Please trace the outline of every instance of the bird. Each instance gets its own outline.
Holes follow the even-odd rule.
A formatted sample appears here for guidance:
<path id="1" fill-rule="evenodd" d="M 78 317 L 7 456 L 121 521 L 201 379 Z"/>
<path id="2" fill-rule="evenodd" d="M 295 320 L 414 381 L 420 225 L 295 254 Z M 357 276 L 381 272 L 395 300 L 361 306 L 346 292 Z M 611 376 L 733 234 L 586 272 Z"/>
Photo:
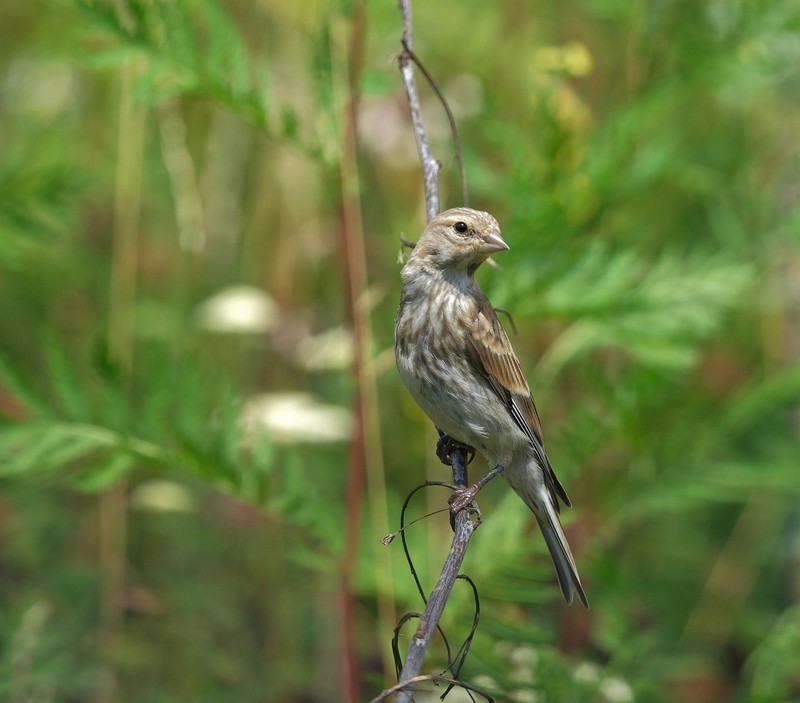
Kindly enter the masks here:
<path id="1" fill-rule="evenodd" d="M 510 248 L 502 237 L 497 220 L 487 212 L 461 207 L 446 210 L 432 218 L 411 252 L 401 272 L 402 287 L 395 327 L 395 354 L 399 375 L 413 398 L 441 433 L 458 443 L 479 451 L 492 469 L 476 483 L 457 492 L 451 500 L 453 514 L 471 504 L 480 488 L 496 475 L 501 475 L 535 515 L 549 551 L 564 600 L 571 605 L 575 593 L 587 609 L 589 604 L 559 518 L 560 502 L 572 508 L 568 495 L 555 474 L 543 445 L 542 425 L 527 382 L 518 359 L 490 301 L 478 285 L 474 274 L 487 257 Z"/>

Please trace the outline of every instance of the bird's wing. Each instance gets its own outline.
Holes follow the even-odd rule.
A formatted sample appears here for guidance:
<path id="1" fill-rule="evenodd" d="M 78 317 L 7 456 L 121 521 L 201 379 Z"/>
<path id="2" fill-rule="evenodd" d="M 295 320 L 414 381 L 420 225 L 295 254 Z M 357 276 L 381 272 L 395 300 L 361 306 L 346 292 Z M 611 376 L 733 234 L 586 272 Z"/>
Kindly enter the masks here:
<path id="1" fill-rule="evenodd" d="M 565 490 L 556 477 L 543 446 L 542 426 L 527 382 L 508 338 L 488 300 L 483 300 L 480 305 L 472 326 L 466 335 L 468 353 L 473 364 L 482 373 L 508 410 L 515 422 L 529 438 L 538 462 L 544 471 L 548 486 L 570 508 L 571 504 Z"/>

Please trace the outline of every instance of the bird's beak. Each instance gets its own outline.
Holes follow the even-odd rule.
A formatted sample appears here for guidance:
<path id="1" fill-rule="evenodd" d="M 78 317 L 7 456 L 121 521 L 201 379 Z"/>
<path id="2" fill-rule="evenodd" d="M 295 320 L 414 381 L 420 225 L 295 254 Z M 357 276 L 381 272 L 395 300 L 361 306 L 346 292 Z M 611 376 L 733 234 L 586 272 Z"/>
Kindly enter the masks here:
<path id="1" fill-rule="evenodd" d="M 510 249 L 509 245 L 503 240 L 498 231 L 492 231 L 487 234 L 481 247 L 481 251 L 489 254 L 491 253 Z"/>

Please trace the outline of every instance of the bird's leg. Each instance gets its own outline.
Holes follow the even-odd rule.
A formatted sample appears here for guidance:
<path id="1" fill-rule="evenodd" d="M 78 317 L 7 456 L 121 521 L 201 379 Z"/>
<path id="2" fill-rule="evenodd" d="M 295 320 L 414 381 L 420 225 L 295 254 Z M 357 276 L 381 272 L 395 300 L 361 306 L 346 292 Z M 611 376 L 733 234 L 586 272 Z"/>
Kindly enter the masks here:
<path id="1" fill-rule="evenodd" d="M 478 481 L 468 487 L 456 489 L 451 496 L 449 500 L 451 516 L 454 516 L 463 509 L 472 506 L 480 516 L 480 512 L 474 504 L 474 500 L 479 491 L 491 480 L 502 472 L 507 466 L 503 463 L 496 466 Z"/>
<path id="2" fill-rule="evenodd" d="M 436 453 L 441 462 L 446 465 L 452 466 L 452 460 L 451 455 L 453 451 L 460 449 L 464 451 L 467 457 L 467 464 L 471 463 L 475 455 L 475 448 L 457 441 L 436 428 L 439 433 L 439 438 L 437 442 Z"/>

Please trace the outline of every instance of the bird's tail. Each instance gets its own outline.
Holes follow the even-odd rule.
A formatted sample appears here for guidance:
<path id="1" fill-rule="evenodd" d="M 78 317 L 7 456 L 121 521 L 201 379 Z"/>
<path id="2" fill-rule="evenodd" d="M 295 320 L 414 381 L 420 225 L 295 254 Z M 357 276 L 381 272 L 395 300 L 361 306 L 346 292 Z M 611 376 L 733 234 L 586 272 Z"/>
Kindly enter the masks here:
<path id="1" fill-rule="evenodd" d="M 577 594 L 584 606 L 588 609 L 589 605 L 577 569 L 575 562 L 550 496 L 544 490 L 545 496 L 537 502 L 545 510 L 533 510 L 555 566 L 558 580 L 565 601 L 570 605 L 573 601 L 573 592 Z"/>
<path id="2" fill-rule="evenodd" d="M 552 558 L 563 597 L 568 604 L 572 604 L 575 592 L 587 610 L 589 606 L 577 569 L 575 562 L 559 519 L 554 498 L 544 483 L 530 481 L 529 466 L 526 466 L 520 473 L 511 472 L 505 476 L 513 488 L 534 513 Z M 535 471 L 538 473 L 542 470 L 537 466 Z"/>

